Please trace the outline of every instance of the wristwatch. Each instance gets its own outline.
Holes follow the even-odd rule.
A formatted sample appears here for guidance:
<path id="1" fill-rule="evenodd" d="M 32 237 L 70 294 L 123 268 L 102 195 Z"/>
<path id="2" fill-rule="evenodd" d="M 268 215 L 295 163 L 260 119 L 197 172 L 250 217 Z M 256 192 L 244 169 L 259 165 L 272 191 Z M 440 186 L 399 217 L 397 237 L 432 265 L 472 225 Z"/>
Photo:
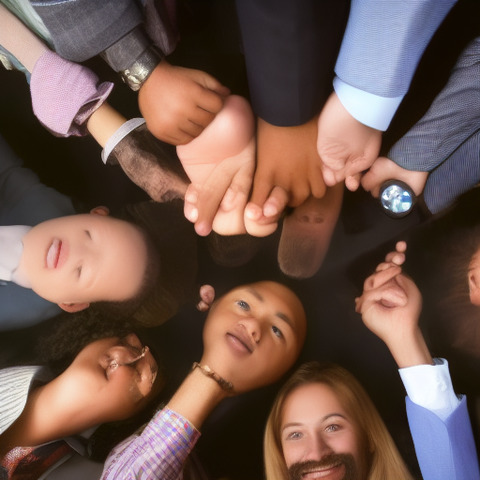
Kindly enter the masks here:
<path id="1" fill-rule="evenodd" d="M 138 91 L 146 80 L 161 61 L 163 56 L 152 46 L 149 46 L 134 62 L 131 66 L 119 72 L 119 73 L 123 81 L 134 91 Z"/>
<path id="2" fill-rule="evenodd" d="M 415 194 L 408 184 L 402 181 L 393 179 L 385 182 L 380 186 L 379 200 L 384 212 L 388 215 L 394 218 L 400 218 L 409 214 L 416 202 L 416 196 Z"/>

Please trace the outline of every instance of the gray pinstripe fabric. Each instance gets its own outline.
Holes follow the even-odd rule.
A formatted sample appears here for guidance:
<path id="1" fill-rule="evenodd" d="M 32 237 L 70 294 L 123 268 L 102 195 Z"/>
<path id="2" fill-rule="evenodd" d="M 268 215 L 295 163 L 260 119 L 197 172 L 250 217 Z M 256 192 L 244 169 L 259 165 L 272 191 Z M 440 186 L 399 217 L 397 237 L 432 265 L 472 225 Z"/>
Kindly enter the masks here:
<path id="1" fill-rule="evenodd" d="M 470 43 L 462 53 L 455 66 L 447 84 L 434 101 L 427 112 L 392 148 L 387 156 L 401 166 L 410 170 L 431 172 L 424 193 L 425 202 L 432 213 L 436 213 L 451 204 L 454 199 L 480 181 L 480 36 Z"/>

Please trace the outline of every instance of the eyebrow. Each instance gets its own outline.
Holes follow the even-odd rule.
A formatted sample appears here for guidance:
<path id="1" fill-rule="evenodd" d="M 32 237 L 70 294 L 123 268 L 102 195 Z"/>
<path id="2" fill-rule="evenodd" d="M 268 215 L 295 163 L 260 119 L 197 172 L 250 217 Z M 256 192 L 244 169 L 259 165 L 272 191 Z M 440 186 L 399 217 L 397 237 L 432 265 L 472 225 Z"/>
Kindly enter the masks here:
<path id="1" fill-rule="evenodd" d="M 337 413 L 330 413 L 321 418 L 320 420 L 321 424 L 332 417 L 340 417 L 345 420 L 348 421 L 348 420 L 343 414 Z M 285 430 L 287 428 L 292 427 L 301 426 L 304 424 L 300 422 L 289 422 L 282 427 L 281 431 Z"/>
<path id="2" fill-rule="evenodd" d="M 294 326 L 292 321 L 287 315 L 282 312 L 275 312 L 275 316 L 276 316 L 280 319 L 286 323 L 294 330 Z M 253 295 L 256 299 L 263 303 L 265 301 L 262 295 L 255 289 L 250 287 L 251 288 L 247 288 L 247 291 Z"/>

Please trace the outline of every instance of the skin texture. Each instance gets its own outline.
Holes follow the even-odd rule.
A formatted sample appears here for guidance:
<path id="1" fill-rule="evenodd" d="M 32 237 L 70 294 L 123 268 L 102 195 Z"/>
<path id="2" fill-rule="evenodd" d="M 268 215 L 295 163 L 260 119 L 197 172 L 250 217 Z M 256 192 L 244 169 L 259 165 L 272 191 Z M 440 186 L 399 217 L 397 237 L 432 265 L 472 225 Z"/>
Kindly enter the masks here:
<path id="1" fill-rule="evenodd" d="M 248 232 L 252 234 L 257 230 L 261 230 L 263 236 L 273 233 L 278 225 L 278 220 L 286 205 L 295 207 L 303 203 L 311 195 L 320 199 L 325 193 L 325 187 L 322 176 L 320 159 L 315 146 L 317 131 L 317 119 L 315 118 L 303 125 L 291 127 L 280 127 L 272 125 L 259 118 L 257 122 L 257 164 L 251 197 L 245 211 L 245 224 Z"/>
<path id="2" fill-rule="evenodd" d="M 386 181 L 391 179 L 400 180 L 404 182 L 411 187 L 415 194 L 418 196 L 422 193 L 428 176 L 428 172 L 412 171 L 404 169 L 388 158 L 384 157 L 379 157 L 361 179 L 361 186 L 367 191 L 371 192 L 372 196 L 378 197 L 381 185 Z"/>
<path id="3" fill-rule="evenodd" d="M 223 236 L 246 233 L 244 222 L 244 211 L 250 192 L 255 164 L 254 118 L 249 104 L 243 97 L 232 95 L 226 98 L 223 108 L 208 127 L 198 137 L 187 144 L 177 147 L 177 153 L 186 172 L 191 181 L 185 196 L 184 212 L 187 219 L 195 224 L 195 229 L 200 236 L 208 235 L 212 229 Z"/>
<path id="4" fill-rule="evenodd" d="M 199 135 L 221 109 L 223 105 L 224 97 L 229 94 L 228 88 L 222 85 L 214 78 L 203 71 L 174 66 L 163 60 L 153 71 L 139 90 L 138 102 L 140 110 L 147 123 L 148 129 L 159 139 L 174 145 L 179 145 L 187 143 Z"/>
<path id="5" fill-rule="evenodd" d="M 121 365 L 136 358 L 143 346 L 136 335 L 131 334 L 123 339 L 114 337 L 98 340 L 86 346 L 63 373 L 50 382 L 33 390 L 29 396 L 26 407 L 19 418 L 0 438 L 0 452 L 5 452 L 17 445 L 36 445 L 65 436 L 75 434 L 100 423 L 128 418 L 139 411 L 150 397 L 158 391 L 162 383 L 160 379 L 156 382 L 158 365 L 148 350 L 137 362 L 130 365 Z M 116 360 L 119 364 L 117 368 L 112 368 L 112 360 Z"/>
<path id="6" fill-rule="evenodd" d="M 43 222 L 32 228 L 23 238 L 24 248 L 19 267 L 22 277 L 27 279 L 31 288 L 39 295 L 69 311 L 81 310 L 94 301 L 120 301 L 129 299 L 135 296 L 141 287 L 147 263 L 147 247 L 143 236 L 139 230 L 130 223 L 109 217 L 105 208 L 99 207 L 91 213 L 58 218 Z M 51 264 L 48 259 L 54 242 L 62 241 L 57 263 Z"/>
<path id="7" fill-rule="evenodd" d="M 336 395 L 329 386 L 319 383 L 310 383 L 296 388 L 286 399 L 283 411 L 281 426 L 281 443 L 286 465 L 290 468 L 293 464 L 310 461 L 318 462 L 332 454 L 348 454 L 352 456 L 358 476 L 352 476 L 347 478 L 365 478 L 366 462 L 364 455 L 364 446 L 360 445 L 359 436 L 354 423 L 349 417 Z M 342 480 L 345 476 L 346 470 L 344 465 L 334 461 L 322 466 L 313 464 L 308 466 L 302 479 L 316 478 L 315 473 L 329 480 Z"/>
<path id="8" fill-rule="evenodd" d="M 332 236 L 340 213 L 343 196 L 343 184 L 337 184 L 336 186 L 327 188 L 325 196 L 319 199 L 311 197 L 300 206 L 295 208 L 292 213 L 286 216 L 283 221 L 283 227 L 278 249 L 278 260 L 279 266 L 283 273 L 295 278 L 308 278 L 314 275 L 320 269 L 329 248 Z"/>
<path id="9" fill-rule="evenodd" d="M 274 382 L 292 365 L 299 353 L 305 337 L 306 322 L 303 307 L 294 293 L 283 285 L 273 282 L 260 282 L 236 288 L 225 295 L 213 305 L 205 325 L 203 334 L 204 344 L 204 354 L 201 360 L 224 378 L 233 383 L 236 392 L 241 392 Z"/>
<path id="10" fill-rule="evenodd" d="M 418 324 L 422 305 L 421 294 L 413 281 L 402 273 L 401 266 L 405 260 L 406 242 L 397 242 L 396 250 L 387 254 L 385 261 L 378 265 L 375 273 L 366 279 L 362 296 L 355 300 L 356 311 L 361 314 L 364 324 L 387 345 L 399 368 L 403 368 L 423 364 L 432 364 L 433 361 Z"/>
<path id="11" fill-rule="evenodd" d="M 381 144 L 382 132 L 364 125 L 358 121 L 345 109 L 335 93 L 332 93 L 321 112 L 318 121 L 318 130 L 317 147 L 321 160 L 325 185 L 332 186 L 343 181 L 349 190 L 353 191 L 358 188 L 362 172 L 370 167 L 378 156 Z"/>

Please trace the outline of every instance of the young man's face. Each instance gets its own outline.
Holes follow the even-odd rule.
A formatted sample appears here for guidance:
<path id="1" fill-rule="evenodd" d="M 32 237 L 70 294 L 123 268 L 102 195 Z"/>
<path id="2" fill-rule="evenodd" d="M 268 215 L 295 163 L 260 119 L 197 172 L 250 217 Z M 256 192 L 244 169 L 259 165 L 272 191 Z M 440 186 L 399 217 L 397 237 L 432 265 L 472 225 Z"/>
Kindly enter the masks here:
<path id="1" fill-rule="evenodd" d="M 123 301 L 134 297 L 139 291 L 143 282 L 148 259 L 146 243 L 140 231 L 130 223 L 109 217 L 100 210 L 98 214 L 83 214 L 57 218 L 42 223 L 32 228 L 23 238 L 24 248 L 19 268 L 33 290 L 43 298 L 66 307 L 71 304 L 86 308 L 91 301 Z"/>
<path id="2" fill-rule="evenodd" d="M 214 304 L 205 324 L 203 335 L 205 351 L 215 352 L 215 362 L 228 370 L 229 366 L 231 371 L 239 371 L 238 364 L 242 365 L 243 377 L 234 382 L 234 386 L 237 391 L 248 390 L 274 382 L 293 364 L 303 344 L 306 326 L 305 314 L 300 301 L 292 291 L 283 285 L 273 282 L 260 282 L 233 289 Z M 226 378 L 231 381 L 227 373 Z"/>
<path id="3" fill-rule="evenodd" d="M 345 411 L 336 395 L 329 386 L 319 383 L 311 383 L 299 387 L 289 394 L 284 404 L 280 434 L 283 453 L 291 480 L 304 480 L 320 478 L 327 480 L 366 480 L 366 469 L 365 446 L 361 444 L 358 433 L 353 421 Z"/>

